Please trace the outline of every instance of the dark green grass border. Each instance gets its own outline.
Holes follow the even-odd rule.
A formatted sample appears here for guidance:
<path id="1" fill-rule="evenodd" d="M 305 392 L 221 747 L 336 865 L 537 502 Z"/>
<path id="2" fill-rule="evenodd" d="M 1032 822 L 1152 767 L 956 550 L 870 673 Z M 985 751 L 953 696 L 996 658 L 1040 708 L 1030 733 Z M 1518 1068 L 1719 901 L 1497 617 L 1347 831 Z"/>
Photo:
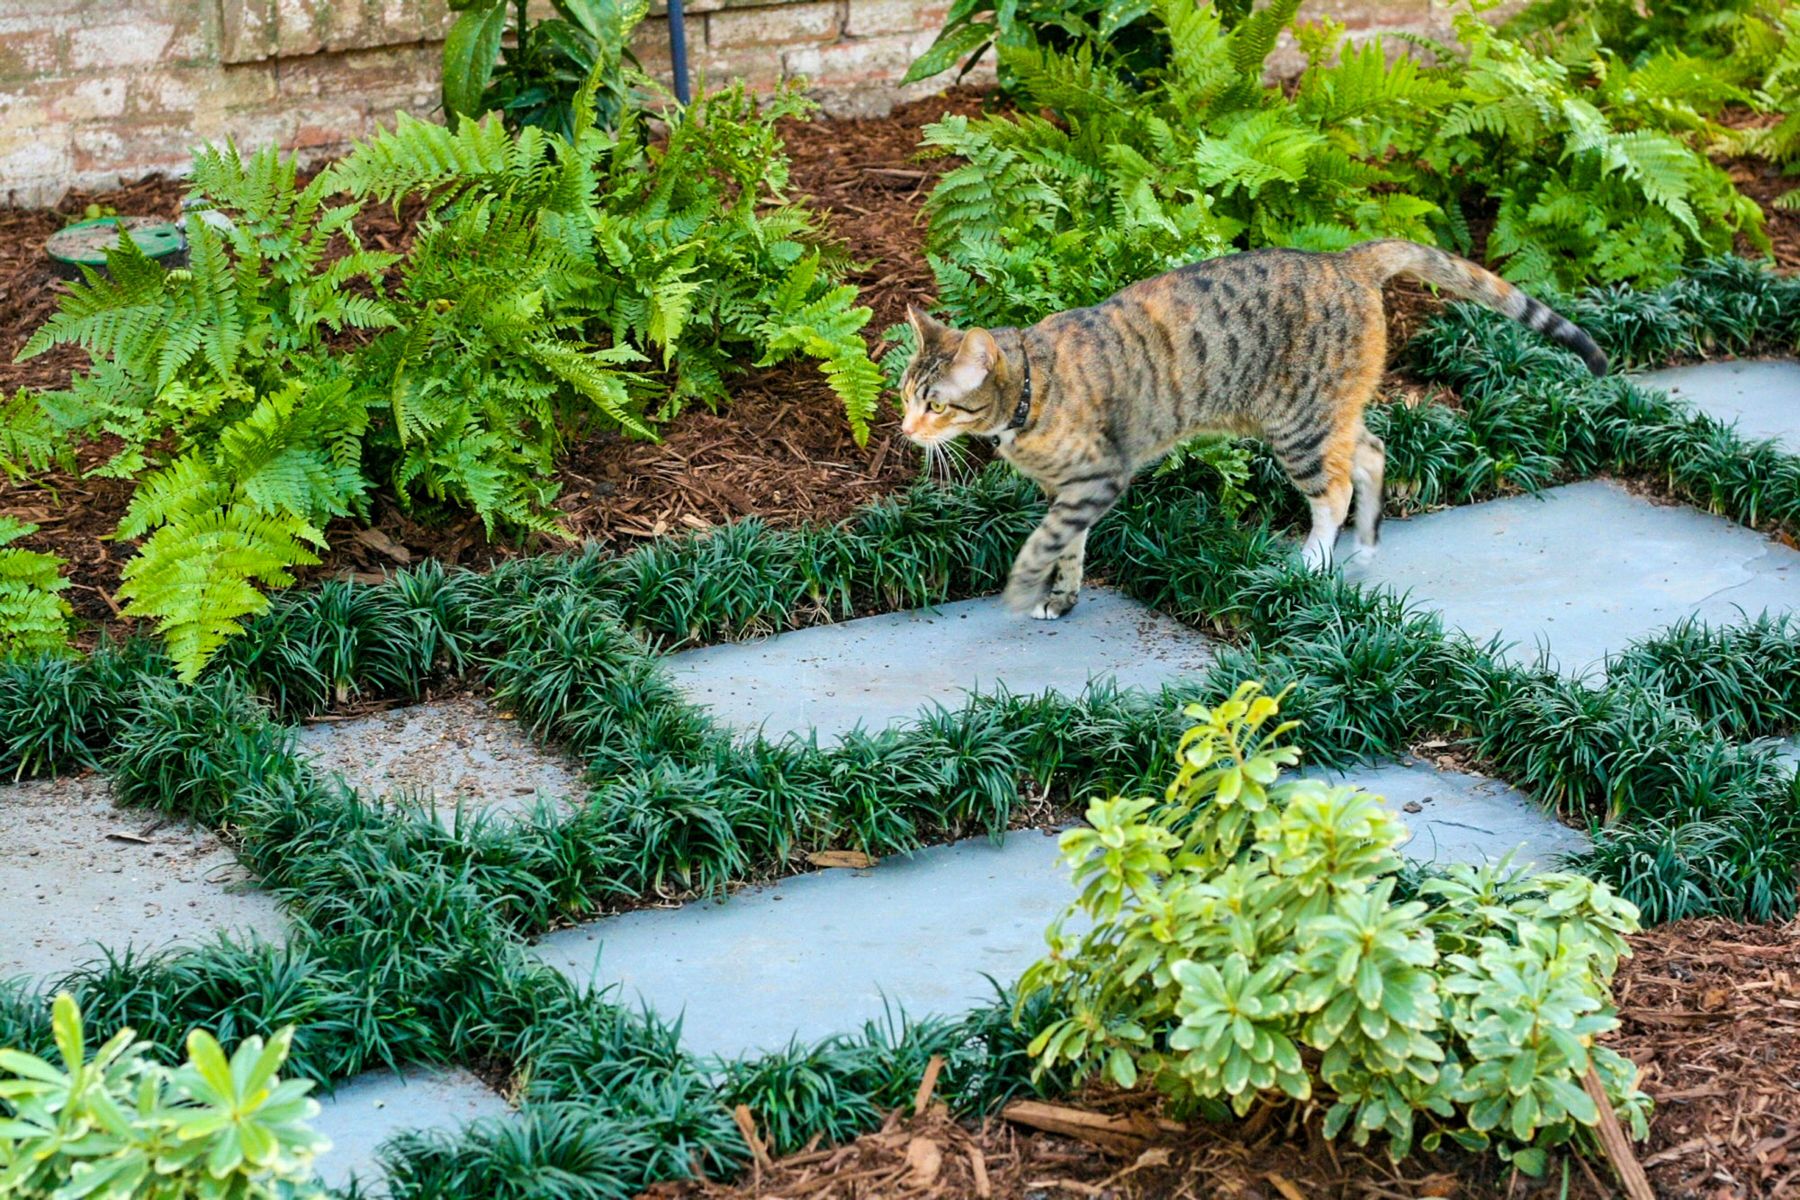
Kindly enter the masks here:
<path id="1" fill-rule="evenodd" d="M 994 470 L 958 488 L 925 487 L 831 529 L 785 532 L 746 522 L 705 538 L 666 539 L 619 558 L 589 552 L 510 564 L 484 576 L 425 567 L 375 587 L 338 583 L 283 595 L 199 687 L 176 686 L 156 653 L 141 646 L 0 668 L 0 766 L 17 776 L 95 765 L 110 771 L 120 801 L 179 811 L 224 831 L 285 905 L 296 931 L 285 947 L 224 942 L 176 954 L 103 963 L 66 979 L 101 1028 L 128 1022 L 167 1046 L 198 1023 L 231 1038 L 299 1021 L 294 1068 L 328 1081 L 377 1065 L 441 1061 L 508 1064 L 526 1080 L 522 1117 L 461 1136 L 403 1138 L 391 1156 L 396 1194 L 629 1195 L 655 1178 L 742 1165 L 728 1104 L 748 1103 L 785 1147 L 851 1134 L 906 1098 L 932 1052 L 950 1059 L 942 1094 L 975 1109 L 1025 1086 L 1024 1040 L 999 1004 L 956 1021 L 900 1024 L 744 1063 L 701 1063 L 679 1049 L 676 1030 L 572 986 L 524 952 L 520 938 L 648 892 L 707 892 L 781 870 L 798 850 L 849 845 L 884 854 L 1008 824 L 1024 777 L 1080 795 L 1147 785 L 1163 776 L 1178 698 L 1220 696 L 1244 676 L 1293 684 L 1313 761 L 1337 764 L 1392 754 L 1429 735 L 1459 737 L 1500 775 L 1596 830 L 1586 869 L 1612 881 L 1656 920 L 1711 911 L 1763 919 L 1792 914 L 1800 827 L 1793 777 L 1750 740 L 1788 731 L 1800 715 L 1800 627 L 1776 618 L 1720 630 L 1685 624 L 1617 655 L 1598 684 L 1511 663 L 1388 593 L 1298 571 L 1274 524 L 1292 516 L 1292 498 L 1261 461 L 1263 503 L 1247 522 L 1226 519 L 1202 481 L 1180 476 L 1145 481 L 1092 539 L 1095 568 L 1144 601 L 1229 639 L 1215 667 L 1178 695 L 986 698 L 829 749 L 801 741 L 738 743 L 673 691 L 651 650 L 994 591 L 1040 507 L 1028 484 Z M 1800 460 L 1621 379 L 1586 381 L 1561 353 L 1487 314 L 1456 309 L 1414 342 L 1417 373 L 1457 389 L 1461 408 L 1384 409 L 1374 418 L 1415 504 L 1458 503 L 1608 471 L 1660 477 L 1681 496 L 1752 526 L 1791 525 L 1800 514 Z M 478 673 L 531 730 L 585 758 L 594 793 L 568 815 L 546 806 L 519 823 L 466 815 L 447 828 L 417 810 L 365 802 L 312 776 L 279 723 L 320 712 L 351 695 L 414 699 L 432 679 Z M 1598 293 L 1568 305 L 1617 360 L 1636 365 L 1715 353 L 1792 348 L 1800 338 L 1800 285 L 1725 259 L 1656 294 Z M 43 1044 L 40 998 L 0 994 L 0 1043 Z M 536 1193 L 528 1181 L 555 1166 L 567 1186 Z"/>

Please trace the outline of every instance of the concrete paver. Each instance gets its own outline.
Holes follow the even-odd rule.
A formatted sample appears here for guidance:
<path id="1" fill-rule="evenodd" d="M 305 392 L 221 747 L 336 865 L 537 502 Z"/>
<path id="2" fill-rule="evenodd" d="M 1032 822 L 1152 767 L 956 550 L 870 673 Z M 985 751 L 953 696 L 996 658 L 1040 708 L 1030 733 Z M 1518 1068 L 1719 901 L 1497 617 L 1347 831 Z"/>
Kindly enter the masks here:
<path id="1" fill-rule="evenodd" d="M 366 1188 L 380 1177 L 377 1151 L 381 1144 L 400 1132 L 427 1129 L 455 1129 L 481 1118 L 503 1117 L 511 1111 L 505 1100 L 470 1072 L 459 1068 L 416 1068 L 399 1074 L 385 1071 L 370 1072 L 339 1085 L 331 1096 L 317 1095 L 322 1110 L 311 1127 L 329 1139 L 332 1147 L 314 1161 L 319 1179 L 329 1187 L 344 1188 L 355 1178 Z"/>
<path id="2" fill-rule="evenodd" d="M 1740 433 L 1753 440 L 1773 439 L 1791 452 L 1800 452 L 1800 362 L 1788 360 L 1746 360 L 1703 363 L 1650 372 L 1636 378 L 1645 385 L 1667 391 L 1720 420 L 1735 423 Z"/>
<path id="3" fill-rule="evenodd" d="M 1732 522 L 1685 507 L 1654 504 L 1609 481 L 1594 480 L 1386 523 L 1378 555 L 1345 563 L 1345 577 L 1386 585 L 1444 616 L 1446 625 L 1483 639 L 1496 634 L 1511 642 L 1514 661 L 1529 661 L 1543 641 L 1562 670 L 1576 676 L 1597 668 L 1604 657 L 1691 614 L 1721 624 L 1800 604 L 1800 553 Z"/>
<path id="4" fill-rule="evenodd" d="M 559 801 L 582 798 L 587 791 L 576 765 L 534 743 L 514 721 L 502 719 L 486 702 L 472 697 L 459 697 L 382 711 L 344 721 L 316 722 L 299 729 L 299 750 L 324 774 L 337 776 L 364 796 L 417 795 L 434 799 L 443 815 L 458 805 L 505 813 L 526 812 L 540 793 Z"/>
<path id="5" fill-rule="evenodd" d="M 618 985 L 622 1003 L 645 1003 L 667 1021 L 682 1016 L 685 1044 L 698 1053 L 730 1056 L 778 1050 L 795 1037 L 804 1042 L 858 1030 L 892 1006 L 913 1017 L 964 1012 L 994 995 L 985 975 L 1007 985 L 1044 952 L 1044 929 L 1075 897 L 1055 839 L 1035 830 L 1011 832 L 1001 847 L 979 838 L 884 860 L 870 870 L 823 870 L 679 908 L 640 910 L 553 933 L 537 943 L 539 956 L 578 982 Z M 1421 763 L 1351 771 L 1349 780 L 1387 794 L 1413 832 L 1408 855 L 1436 861 L 1483 861 L 1520 848 L 1519 860 L 1549 866 L 1554 855 L 1579 850 L 1585 840 L 1535 809 L 1519 794 L 1483 777 L 1438 771 Z"/>
<path id="6" fill-rule="evenodd" d="M 1206 637 L 1118 593 L 1102 588 L 1087 588 L 1075 609 L 1061 620 L 1045 622 L 1013 614 L 993 597 L 795 631 L 759 641 L 719 645 L 679 653 L 666 660 L 674 681 L 691 698 L 730 726 L 771 737 L 817 729 L 823 742 L 835 739 L 858 725 L 874 730 L 912 718 L 933 701 L 955 708 L 970 690 L 991 692 L 1001 685 L 1019 694 L 1078 693 L 1091 681 L 1110 677 L 1122 686 L 1151 690 L 1204 669 L 1213 655 Z"/>
<path id="7" fill-rule="evenodd" d="M 0 978 L 26 976 L 42 981 L 100 959 L 102 947 L 118 953 L 130 946 L 144 950 L 209 941 L 219 931 L 252 931 L 274 941 L 285 937 L 285 923 L 273 898 L 255 888 L 248 873 L 217 837 L 190 822 L 151 811 L 117 807 L 103 776 L 91 774 L 52 780 L 33 780 L 0 788 L 0 924 Z"/>

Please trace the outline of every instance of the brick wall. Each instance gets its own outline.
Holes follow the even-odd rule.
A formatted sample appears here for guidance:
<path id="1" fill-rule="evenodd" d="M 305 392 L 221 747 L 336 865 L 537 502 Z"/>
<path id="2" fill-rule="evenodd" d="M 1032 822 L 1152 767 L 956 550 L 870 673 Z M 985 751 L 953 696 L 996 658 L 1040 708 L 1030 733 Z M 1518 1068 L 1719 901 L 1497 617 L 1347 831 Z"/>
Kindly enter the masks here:
<path id="1" fill-rule="evenodd" d="M 330 153 L 402 110 L 426 115 L 437 107 L 440 42 L 451 21 L 443 0 L 0 0 L 0 202 L 52 203 L 71 187 L 101 187 L 154 171 L 180 171 L 194 142 L 231 136 L 244 146 L 275 142 L 310 155 Z M 690 0 L 686 6 L 690 67 L 697 80 L 742 77 L 759 86 L 804 74 L 829 115 L 879 114 L 901 99 L 929 93 L 941 82 L 897 87 L 911 60 L 931 42 L 949 0 Z M 1447 0 L 1307 0 L 1302 15 L 1332 15 L 1360 34 L 1400 28 L 1441 33 L 1446 26 Z M 668 31 L 660 6 L 638 35 L 636 50 L 647 69 L 668 79 Z"/>

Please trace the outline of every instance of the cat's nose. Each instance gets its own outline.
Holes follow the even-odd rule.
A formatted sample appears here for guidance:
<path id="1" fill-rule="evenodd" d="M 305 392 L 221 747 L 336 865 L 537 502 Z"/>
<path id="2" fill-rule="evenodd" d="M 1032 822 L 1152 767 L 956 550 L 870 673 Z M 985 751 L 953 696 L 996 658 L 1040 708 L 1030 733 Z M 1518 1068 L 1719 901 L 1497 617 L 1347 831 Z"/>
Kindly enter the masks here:
<path id="1" fill-rule="evenodd" d="M 916 433 L 918 426 L 918 420 L 915 414 L 908 413 L 903 418 L 901 425 L 901 432 L 905 435 L 910 437 Z"/>

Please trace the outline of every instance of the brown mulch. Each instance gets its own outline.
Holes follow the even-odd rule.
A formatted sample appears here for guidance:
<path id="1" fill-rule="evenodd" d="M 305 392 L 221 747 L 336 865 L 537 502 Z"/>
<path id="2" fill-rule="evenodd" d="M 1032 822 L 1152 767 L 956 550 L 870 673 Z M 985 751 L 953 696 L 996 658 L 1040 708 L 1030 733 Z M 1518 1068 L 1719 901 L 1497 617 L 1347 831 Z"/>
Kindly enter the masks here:
<path id="1" fill-rule="evenodd" d="M 1764 231 L 1772 245 L 1772 256 L 1781 270 L 1800 270 L 1800 207 L 1777 208 L 1774 202 L 1788 192 L 1800 189 L 1800 164 L 1792 164 L 1787 168 L 1755 158 L 1730 158 L 1720 162 L 1740 192 L 1757 202 L 1765 216 Z M 1755 112 L 1742 106 L 1731 106 L 1719 115 L 1719 123 L 1733 130 L 1768 127 L 1780 121 L 1780 114 Z M 1759 255 L 1761 250 L 1740 234 L 1736 248 L 1740 253 Z"/>
<path id="2" fill-rule="evenodd" d="M 654 1200 L 955 1200 L 987 1196 L 1002 1200 L 1323 1200 L 1328 1197 L 1597 1198 L 1622 1194 L 1605 1162 L 1557 1159 L 1540 1182 L 1514 1175 L 1495 1160 L 1446 1151 L 1393 1165 L 1380 1149 L 1328 1143 L 1319 1135 L 1320 1108 L 1265 1107 L 1234 1127 L 1169 1123 L 1146 1096 L 1101 1092 L 1071 1107 L 1027 1105 L 974 1126 L 956 1123 L 929 1103 L 923 1115 L 895 1113 L 881 1130 L 842 1147 L 816 1147 L 780 1162 L 761 1161 L 739 1182 L 663 1184 L 647 1194 Z M 1770 1200 L 1800 1196 L 1800 924 L 1758 926 L 1697 919 L 1639 934 L 1615 984 L 1624 1024 L 1608 1041 L 1640 1066 L 1642 1086 L 1657 1100 L 1649 1141 L 1636 1149 L 1656 1195 L 1674 1200 Z M 1068 1136 L 1072 1123 L 1087 1126 L 1082 1136 Z"/>
<path id="3" fill-rule="evenodd" d="M 1725 1200 L 1737 1197 L 1800 1197 L 1800 922 L 1777 925 L 1744 925 L 1722 920 L 1694 920 L 1663 927 L 1633 939 L 1637 955 L 1622 967 L 1615 990 L 1624 1023 L 1611 1045 L 1640 1065 L 1643 1087 L 1657 1102 L 1650 1144 L 1643 1152 L 1644 1165 L 1659 1196 Z"/>

